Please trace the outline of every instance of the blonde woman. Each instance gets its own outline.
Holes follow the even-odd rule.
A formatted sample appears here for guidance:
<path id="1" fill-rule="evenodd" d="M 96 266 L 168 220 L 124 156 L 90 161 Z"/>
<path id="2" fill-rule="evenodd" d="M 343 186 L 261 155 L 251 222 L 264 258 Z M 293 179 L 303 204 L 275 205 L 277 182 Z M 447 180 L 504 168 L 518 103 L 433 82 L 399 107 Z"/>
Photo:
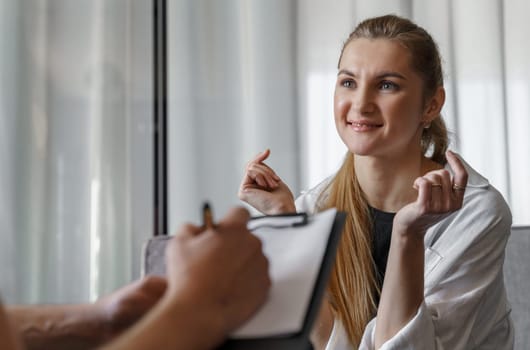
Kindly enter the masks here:
<path id="1" fill-rule="evenodd" d="M 341 167 L 335 175 L 305 193 L 295 201 L 291 192 L 274 171 L 263 162 L 271 155 L 267 149 L 248 164 L 239 192 L 239 198 L 266 214 L 297 211 L 315 212 L 331 206 L 349 213 L 327 294 L 311 340 L 317 349 L 513 349 L 513 331 L 502 273 L 505 245 L 510 232 L 511 214 L 502 196 L 487 181 L 460 158 L 448 150 L 447 131 L 440 114 L 445 98 L 441 60 L 436 44 L 426 31 L 409 20 L 390 15 L 366 20 L 359 24 L 345 42 L 340 56 L 334 98 L 335 124 L 340 137 L 349 150 Z"/>

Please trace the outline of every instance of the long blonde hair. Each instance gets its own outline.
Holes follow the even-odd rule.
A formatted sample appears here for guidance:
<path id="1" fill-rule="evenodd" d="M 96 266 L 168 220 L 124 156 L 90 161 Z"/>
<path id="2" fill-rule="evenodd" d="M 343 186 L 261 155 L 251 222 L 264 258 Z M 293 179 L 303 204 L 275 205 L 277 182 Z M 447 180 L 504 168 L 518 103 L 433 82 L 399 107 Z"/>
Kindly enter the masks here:
<path id="1" fill-rule="evenodd" d="M 342 238 L 338 250 L 335 265 L 330 279 L 329 292 L 330 302 L 334 313 L 342 322 L 353 345 L 358 346 L 367 323 L 374 317 L 377 309 L 377 302 L 380 292 L 376 279 L 375 264 L 372 255 L 372 224 L 367 202 L 357 179 L 354 168 L 354 156 L 349 151 L 341 167 L 321 197 L 321 209 L 334 207 L 349 214 L 346 220 Z M 381 38 L 398 42 L 411 52 L 411 67 L 421 75 L 424 85 L 424 101 L 433 96 L 438 87 L 443 86 L 443 76 L 438 48 L 430 35 L 422 28 L 406 19 L 392 15 L 387 15 L 366 20 L 360 23 L 350 35 L 343 46 L 340 59 L 345 47 L 353 40 L 360 38 L 376 39 Z M 431 126 L 423 130 L 421 141 L 422 152 L 436 162 L 445 164 L 445 154 L 448 144 L 447 129 L 440 115 L 431 122 Z"/>

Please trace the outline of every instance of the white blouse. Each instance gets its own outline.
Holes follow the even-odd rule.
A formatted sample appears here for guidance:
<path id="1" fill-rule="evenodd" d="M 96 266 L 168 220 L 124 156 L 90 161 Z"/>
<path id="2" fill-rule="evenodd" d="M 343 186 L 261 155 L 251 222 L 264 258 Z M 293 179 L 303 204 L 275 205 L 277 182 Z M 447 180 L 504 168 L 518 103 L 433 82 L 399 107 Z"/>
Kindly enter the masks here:
<path id="1" fill-rule="evenodd" d="M 468 182 L 462 208 L 429 229 L 425 237 L 424 301 L 419 308 L 415 317 L 393 337 L 383 344 L 382 349 L 494 349 L 498 350 L 513 349 L 513 326 L 510 316 L 511 309 L 506 296 L 503 274 L 503 266 L 506 244 L 510 233 L 511 223 L 511 213 L 501 194 L 483 177 L 464 162 L 468 175 Z M 298 211 L 315 212 L 318 196 L 329 179 L 314 188 L 302 194 L 296 201 Z M 333 328 L 326 350 L 352 349 L 340 320 L 335 320 Z M 374 338 L 377 317 L 367 324 L 359 349 L 375 349 Z"/>

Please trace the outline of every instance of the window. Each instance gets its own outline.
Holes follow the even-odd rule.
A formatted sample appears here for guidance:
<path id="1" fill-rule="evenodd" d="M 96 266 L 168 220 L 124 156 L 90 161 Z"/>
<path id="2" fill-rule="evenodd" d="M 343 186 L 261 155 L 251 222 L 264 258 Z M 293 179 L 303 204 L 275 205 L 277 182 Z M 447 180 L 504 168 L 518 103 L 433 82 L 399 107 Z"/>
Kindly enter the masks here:
<path id="1" fill-rule="evenodd" d="M 98 0 L 85 2 L 57 1 L 24 1 L 10 0 L 0 2 L 0 137 L 1 147 L 0 206 L 2 229 L 0 235 L 0 265 L 1 295 L 6 302 L 70 302 L 91 300 L 139 276 L 141 244 L 152 234 L 152 120 L 153 101 L 152 80 L 152 3 L 143 1 Z"/>

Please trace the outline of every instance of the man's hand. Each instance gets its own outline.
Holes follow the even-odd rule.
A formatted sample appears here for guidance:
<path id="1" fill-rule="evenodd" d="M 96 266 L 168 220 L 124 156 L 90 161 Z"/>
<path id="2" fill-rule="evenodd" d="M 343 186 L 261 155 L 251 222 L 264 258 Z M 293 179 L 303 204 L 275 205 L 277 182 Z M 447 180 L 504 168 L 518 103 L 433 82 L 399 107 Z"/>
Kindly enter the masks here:
<path id="1" fill-rule="evenodd" d="M 230 332 L 234 330 L 250 317 L 265 302 L 271 282 L 268 273 L 268 262 L 262 251 L 261 242 L 246 229 L 249 214 L 246 210 L 239 208 L 233 210 L 222 220 L 211 228 L 206 229 L 192 225 L 184 225 L 166 247 L 166 253 L 168 288 L 161 301 L 141 320 L 104 349 L 111 350 L 162 349 L 211 349 L 220 344 Z"/>
<path id="2" fill-rule="evenodd" d="M 36 305 L 23 305 L 9 306 L 7 310 L 9 318 L 20 335 L 25 346 L 28 350 L 53 349 L 92 349 L 105 343 L 135 323 L 145 314 L 160 300 L 166 289 L 167 284 L 165 279 L 158 277 L 147 277 L 141 280 L 136 281 L 100 299 L 92 304 Z"/>
<path id="3" fill-rule="evenodd" d="M 271 282 L 268 273 L 268 262 L 262 251 L 261 241 L 246 229 L 249 214 L 244 208 L 238 208 L 233 210 L 213 228 L 202 232 L 200 227 L 189 225 L 183 227 L 167 247 L 168 297 L 179 300 L 180 304 L 193 305 L 193 312 L 200 318 L 208 320 L 210 328 L 208 333 L 213 346 L 248 319 L 261 305 L 266 299 Z"/>
<path id="4" fill-rule="evenodd" d="M 108 295 L 101 298 L 94 304 L 94 308 L 97 314 L 100 315 L 101 319 L 107 326 L 108 334 L 108 338 L 112 338 L 136 322 L 158 302 L 165 292 L 167 285 L 166 279 L 156 276 L 147 276 L 142 279 L 125 286 Z"/>

